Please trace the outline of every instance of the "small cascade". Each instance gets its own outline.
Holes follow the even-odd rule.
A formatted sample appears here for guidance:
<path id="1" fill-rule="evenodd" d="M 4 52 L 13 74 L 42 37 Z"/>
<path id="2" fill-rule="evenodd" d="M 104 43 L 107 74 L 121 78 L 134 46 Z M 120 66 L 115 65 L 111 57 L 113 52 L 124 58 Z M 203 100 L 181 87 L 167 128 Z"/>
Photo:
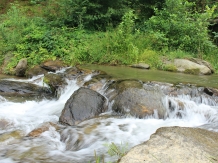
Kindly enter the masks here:
<path id="1" fill-rule="evenodd" d="M 174 97 L 166 96 L 163 101 L 164 101 L 166 109 L 167 109 L 167 118 L 172 118 L 191 119 L 199 120 L 205 122 L 210 123 L 218 120 L 218 106 L 214 106 L 214 102 L 213 105 L 209 105 L 211 104 L 210 100 L 208 103 L 208 100 L 204 100 L 204 103 L 201 103 L 190 100 L 191 99 L 186 96 Z"/>

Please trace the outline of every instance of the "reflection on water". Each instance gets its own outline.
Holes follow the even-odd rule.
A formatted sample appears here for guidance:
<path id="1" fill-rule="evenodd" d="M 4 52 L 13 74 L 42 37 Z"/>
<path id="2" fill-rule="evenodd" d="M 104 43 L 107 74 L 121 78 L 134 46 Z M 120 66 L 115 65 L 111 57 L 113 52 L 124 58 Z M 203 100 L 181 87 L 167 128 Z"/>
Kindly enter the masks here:
<path id="1" fill-rule="evenodd" d="M 138 69 L 129 67 L 119 66 L 111 66 L 91 65 L 83 65 L 82 68 L 86 68 L 95 70 L 99 70 L 103 71 L 112 76 L 116 78 L 123 79 L 138 79 L 144 81 L 152 81 L 167 82 L 177 84 L 177 83 L 181 83 L 188 84 L 188 83 L 192 84 L 196 84 L 199 86 L 204 86 L 218 88 L 218 76 L 217 74 L 213 75 L 194 75 L 179 73 L 163 71 L 156 70 L 152 70 Z"/>

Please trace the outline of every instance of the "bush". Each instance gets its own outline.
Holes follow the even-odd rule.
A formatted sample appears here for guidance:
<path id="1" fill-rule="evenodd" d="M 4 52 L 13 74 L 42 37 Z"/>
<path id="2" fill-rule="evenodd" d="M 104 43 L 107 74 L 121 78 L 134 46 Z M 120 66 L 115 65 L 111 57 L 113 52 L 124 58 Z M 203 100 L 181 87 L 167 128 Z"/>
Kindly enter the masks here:
<path id="1" fill-rule="evenodd" d="M 139 61 L 142 62 L 149 64 L 151 68 L 162 69 L 162 62 L 161 62 L 159 53 L 158 53 L 155 51 L 149 49 L 145 49 L 143 53 L 139 55 Z"/>
<path id="2" fill-rule="evenodd" d="M 170 49 L 178 49 L 194 53 L 198 57 L 202 58 L 202 54 L 206 52 L 215 47 L 209 37 L 208 34 L 209 19 L 211 18 L 213 13 L 215 9 L 215 6 L 211 8 L 207 7 L 205 12 L 200 13 L 193 11 L 195 4 L 184 0 L 176 0 L 174 1 L 170 0 L 166 0 L 165 7 L 161 10 L 155 9 L 155 16 L 152 16 L 146 23 L 147 31 L 160 41 L 162 45 L 158 44 L 161 50 L 166 46 Z M 154 47 L 157 48 L 157 47 L 154 43 Z"/>

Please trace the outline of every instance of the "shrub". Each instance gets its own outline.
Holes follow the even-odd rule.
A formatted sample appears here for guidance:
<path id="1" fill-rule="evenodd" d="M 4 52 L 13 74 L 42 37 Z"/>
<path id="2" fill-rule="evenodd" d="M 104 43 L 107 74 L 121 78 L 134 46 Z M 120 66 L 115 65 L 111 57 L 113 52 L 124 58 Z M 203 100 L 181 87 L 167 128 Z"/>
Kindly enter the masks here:
<path id="1" fill-rule="evenodd" d="M 149 49 L 145 49 L 143 53 L 139 55 L 139 61 L 142 62 L 149 64 L 151 68 L 162 69 L 162 62 L 161 62 L 159 53 L 158 53 L 155 51 Z"/>
<path id="2" fill-rule="evenodd" d="M 211 8 L 207 7 L 205 12 L 200 13 L 193 11 L 195 4 L 184 0 L 176 0 L 174 1 L 170 0 L 166 0 L 165 7 L 161 10 L 155 9 L 155 16 L 153 16 L 146 22 L 147 30 L 151 34 L 160 41 L 162 45 L 161 50 L 165 45 L 172 49 L 178 49 L 198 54 L 194 57 L 198 57 L 202 58 L 202 54 L 215 47 L 209 37 L 208 34 L 209 19 L 211 18 L 216 6 Z M 155 44 L 155 48 L 157 48 Z"/>

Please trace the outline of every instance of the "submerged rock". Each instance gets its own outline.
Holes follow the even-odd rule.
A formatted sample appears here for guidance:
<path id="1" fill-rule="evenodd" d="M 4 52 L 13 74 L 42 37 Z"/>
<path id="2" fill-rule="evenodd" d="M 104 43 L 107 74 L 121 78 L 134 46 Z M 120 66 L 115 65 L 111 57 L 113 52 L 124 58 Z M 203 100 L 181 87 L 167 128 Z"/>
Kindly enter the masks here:
<path id="1" fill-rule="evenodd" d="M 149 69 L 151 67 L 147 64 L 143 63 L 137 63 L 139 64 L 135 64 L 131 65 L 131 67 L 136 68 L 145 69 Z"/>
<path id="2" fill-rule="evenodd" d="M 8 145 L 9 144 L 16 141 L 16 139 L 21 139 L 24 135 L 24 133 L 20 130 L 15 130 L 15 131 L 3 133 L 4 134 L 0 134 L 0 143 L 5 143 L 6 141 Z"/>
<path id="3" fill-rule="evenodd" d="M 105 97 L 98 93 L 92 90 L 85 88 L 81 88 L 79 89 L 73 93 L 66 103 L 64 108 L 59 119 L 59 122 L 70 125 L 75 125 L 84 120 L 97 116 L 106 110 L 106 108 L 105 104 L 106 100 Z"/>
<path id="4" fill-rule="evenodd" d="M 50 127 L 54 127 L 56 131 L 59 127 L 57 125 L 51 122 L 45 122 L 47 123 L 43 123 L 42 125 L 35 129 L 30 132 L 27 136 L 33 137 L 37 137 L 41 135 L 43 132 L 48 131 Z"/>
<path id="5" fill-rule="evenodd" d="M 165 163 L 169 162 L 188 163 L 193 163 L 218 162 L 218 133 L 209 131 L 203 129 L 193 128 L 167 127 L 169 128 L 160 128 L 152 135 L 148 141 L 133 148 L 123 157 L 121 159 L 118 163 L 145 163 L 147 162 L 152 163 L 161 162 Z"/>

